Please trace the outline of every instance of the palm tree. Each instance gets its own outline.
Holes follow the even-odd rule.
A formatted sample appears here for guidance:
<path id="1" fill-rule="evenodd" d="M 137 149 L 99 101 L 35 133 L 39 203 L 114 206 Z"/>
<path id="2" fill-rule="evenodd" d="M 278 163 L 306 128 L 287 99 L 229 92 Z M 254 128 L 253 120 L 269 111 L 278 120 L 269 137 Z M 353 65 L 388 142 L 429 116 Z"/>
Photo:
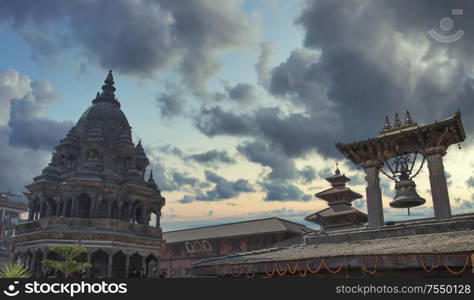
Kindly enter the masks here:
<path id="1" fill-rule="evenodd" d="M 27 267 L 20 263 L 8 263 L 3 266 L 3 267 L 0 273 L 0 278 L 28 278 L 32 276 L 33 275 L 29 272 Z"/>
<path id="2" fill-rule="evenodd" d="M 42 259 L 41 263 L 46 265 L 53 269 L 57 270 L 63 273 L 65 277 L 69 277 L 72 273 L 84 270 L 92 266 L 90 265 L 92 264 L 75 261 L 75 257 L 76 258 L 83 253 L 87 252 L 87 248 L 72 246 L 54 246 L 50 247 L 50 251 L 52 251 L 59 255 L 62 260 Z"/>

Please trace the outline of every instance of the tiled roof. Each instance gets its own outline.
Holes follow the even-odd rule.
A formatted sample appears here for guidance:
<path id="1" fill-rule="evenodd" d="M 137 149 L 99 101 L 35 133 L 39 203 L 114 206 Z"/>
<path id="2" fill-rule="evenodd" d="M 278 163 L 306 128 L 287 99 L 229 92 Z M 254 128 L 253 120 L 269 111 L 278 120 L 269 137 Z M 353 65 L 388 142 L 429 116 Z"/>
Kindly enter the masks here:
<path id="1" fill-rule="evenodd" d="M 306 217 L 305 219 L 311 218 L 317 216 L 315 215 L 319 215 L 323 217 L 330 217 L 348 214 L 351 214 L 358 213 L 366 216 L 366 214 L 350 206 L 344 205 L 335 205 L 330 207 L 329 207 Z"/>
<path id="2" fill-rule="evenodd" d="M 311 229 L 301 224 L 296 223 L 276 217 L 268 218 L 244 221 L 240 222 L 196 228 L 165 232 L 163 235 L 167 243 L 174 243 L 186 241 L 206 239 L 211 239 L 227 237 L 232 237 L 252 235 L 280 232 L 290 232 L 300 234 L 311 231 Z"/>
<path id="3" fill-rule="evenodd" d="M 358 241 L 335 243 L 328 243 L 296 245 L 286 248 L 272 248 L 238 254 L 230 256 L 203 260 L 194 264 L 195 267 L 206 267 L 214 265 L 239 264 L 281 261 L 301 260 L 313 258 L 355 256 L 378 255 L 426 254 L 433 253 L 441 253 L 470 252 L 474 251 L 474 230 L 460 231 L 417 235 Z"/>
<path id="4" fill-rule="evenodd" d="M 324 199 L 331 195 L 338 194 L 349 194 L 349 199 L 359 199 L 363 196 L 351 190 L 350 188 L 346 187 L 335 187 L 328 189 L 318 193 L 314 196 Z"/>

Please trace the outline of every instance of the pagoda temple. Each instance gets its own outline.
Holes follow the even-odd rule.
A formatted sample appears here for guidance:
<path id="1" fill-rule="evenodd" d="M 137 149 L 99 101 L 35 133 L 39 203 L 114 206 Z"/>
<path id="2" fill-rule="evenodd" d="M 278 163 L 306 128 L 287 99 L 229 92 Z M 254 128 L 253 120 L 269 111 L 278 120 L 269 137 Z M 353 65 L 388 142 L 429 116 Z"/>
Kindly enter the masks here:
<path id="1" fill-rule="evenodd" d="M 92 267 L 87 269 L 87 278 L 126 278 L 131 274 L 141 273 L 145 277 L 159 277 L 159 259 L 164 245 L 160 223 L 161 209 L 166 202 L 151 173 L 146 181 L 145 174 L 149 161 L 140 141 L 135 146 L 131 134 L 131 127 L 116 97 L 113 76 L 111 70 L 104 82 L 101 93 L 97 93 L 90 106 L 55 148 L 50 162 L 27 188 L 29 192 L 24 194 L 29 198 L 29 221 L 15 226 L 15 235 L 9 238 L 14 246 L 13 260 L 23 263 L 37 277 L 44 277 L 50 272 L 41 261 L 46 258 L 57 259 L 56 254 L 50 250 L 50 246 L 80 246 L 87 249 L 87 253 L 83 253 L 77 260 L 90 263 Z"/>
<path id="2" fill-rule="evenodd" d="M 367 215 L 352 206 L 352 201 L 363 197 L 346 186 L 346 182 L 350 181 L 350 179 L 340 172 L 339 168 L 337 167 L 334 175 L 329 177 L 325 178 L 332 186 L 332 187 L 316 194 L 314 196 L 328 202 L 329 207 L 327 208 L 305 217 L 305 220 L 320 225 L 323 230 L 328 229 L 355 226 L 365 224 L 368 220 Z"/>

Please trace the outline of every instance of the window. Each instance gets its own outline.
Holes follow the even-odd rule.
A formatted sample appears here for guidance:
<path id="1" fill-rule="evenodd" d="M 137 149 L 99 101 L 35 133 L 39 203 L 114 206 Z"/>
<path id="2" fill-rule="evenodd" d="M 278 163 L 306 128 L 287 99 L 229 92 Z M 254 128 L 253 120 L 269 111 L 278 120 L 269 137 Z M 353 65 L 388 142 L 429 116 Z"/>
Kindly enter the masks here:
<path id="1" fill-rule="evenodd" d="M 204 251 L 209 252 L 213 251 L 212 246 L 209 241 L 205 240 L 204 241 L 203 239 L 202 244 Z"/>
<path id="2" fill-rule="evenodd" d="M 198 241 L 194 241 L 193 243 L 193 247 L 196 253 L 197 252 L 202 252 L 203 248 L 200 242 Z"/>
<path id="3" fill-rule="evenodd" d="M 186 251 L 189 253 L 194 253 L 195 251 L 195 250 L 192 244 L 190 243 L 192 242 L 186 242 L 185 245 Z"/>

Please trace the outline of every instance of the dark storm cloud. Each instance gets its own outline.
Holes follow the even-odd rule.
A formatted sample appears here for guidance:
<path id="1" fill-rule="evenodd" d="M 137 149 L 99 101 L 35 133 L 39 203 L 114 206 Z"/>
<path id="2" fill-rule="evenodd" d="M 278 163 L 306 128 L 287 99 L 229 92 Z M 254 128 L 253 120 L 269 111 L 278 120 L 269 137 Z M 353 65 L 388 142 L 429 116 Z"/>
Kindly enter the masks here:
<path id="1" fill-rule="evenodd" d="M 305 194 L 296 186 L 287 182 L 274 180 L 260 183 L 266 192 L 266 197 L 265 195 L 264 201 L 279 201 L 283 202 L 292 201 L 308 201 L 312 199 L 312 195 Z"/>
<path id="2" fill-rule="evenodd" d="M 185 156 L 182 150 L 179 148 L 178 147 L 168 144 L 166 145 L 154 147 L 157 151 L 167 154 L 176 156 L 181 158 Z"/>
<path id="3" fill-rule="evenodd" d="M 106 0 L 72 1 L 50 0 L 42 1 L 0 1 L 0 20 L 10 23 L 12 27 L 31 47 L 33 59 L 50 58 L 73 47 L 78 48 L 83 55 L 91 61 L 96 61 L 104 68 L 142 76 L 147 76 L 170 66 L 177 64 L 183 80 L 187 86 L 198 92 L 204 92 L 206 80 L 220 71 L 221 63 L 216 57 L 219 51 L 246 45 L 255 38 L 256 28 L 242 12 L 237 1 L 192 1 L 183 5 L 175 1 L 161 0 L 157 1 L 143 0 L 132 1 L 120 0 Z"/>
<path id="4" fill-rule="evenodd" d="M 375 136 L 382 128 L 385 115 L 389 115 L 391 122 L 396 111 L 403 117 L 406 109 L 410 110 L 415 121 L 424 124 L 449 117 L 456 109 L 462 109 L 466 130 L 468 134 L 474 129 L 474 119 L 466 117 L 474 112 L 474 79 L 468 73 L 474 64 L 466 55 L 473 47 L 473 38 L 467 34 L 458 42 L 447 45 L 433 40 L 427 32 L 438 25 L 441 17 L 450 15 L 452 8 L 463 8 L 465 12 L 473 10 L 474 4 L 470 3 L 420 1 L 416 4 L 391 1 L 308 1 L 296 23 L 305 31 L 304 48 L 298 48 L 291 52 L 288 58 L 270 71 L 268 91 L 278 99 L 296 106 L 301 112 L 287 112 L 281 107 L 260 107 L 249 113 L 235 113 L 219 107 L 204 110 L 196 123 L 198 128 L 207 136 L 228 135 L 252 137 L 270 148 L 277 147 L 289 158 L 299 158 L 314 150 L 327 157 L 343 158 L 334 146 L 335 141 L 350 142 Z M 474 18 L 470 18 L 466 15 L 454 18 L 466 32 L 474 26 Z M 435 9 L 428 9 L 433 4 Z"/>
<path id="5" fill-rule="evenodd" d="M 466 179 L 466 184 L 470 187 L 474 187 L 474 178 L 472 175 L 467 181 Z"/>
<path id="6" fill-rule="evenodd" d="M 41 117 L 42 113 L 48 104 L 58 100 L 58 96 L 53 90 L 50 84 L 44 81 L 33 81 L 31 84 L 31 91 L 26 94 L 22 99 L 18 99 L 11 101 L 10 112 L 10 116 L 8 124 L 9 132 L 9 141 L 12 146 L 33 149 L 35 150 L 40 149 L 52 150 L 58 143 L 60 139 L 64 138 L 69 128 L 73 126 L 73 123 L 68 121 L 64 122 L 59 122 Z"/>
<path id="7" fill-rule="evenodd" d="M 32 81 L 26 76 L 20 76 L 18 72 L 13 70 L 0 71 L 0 102 L 2 109 L 6 109 L 6 114 L 0 115 L 0 124 L 6 124 L 0 127 L 0 191 L 10 191 L 18 193 L 25 191 L 24 186 L 32 181 L 33 176 L 38 176 L 51 158 L 51 150 L 66 133 L 72 123 L 66 122 L 59 122 L 42 117 L 44 110 L 53 102 L 58 100 L 58 96 L 49 83 L 45 81 Z"/>
<path id="8" fill-rule="evenodd" d="M 210 190 L 204 192 L 198 189 L 195 197 L 187 195 L 182 198 L 179 202 L 183 204 L 188 203 L 195 201 L 220 201 L 237 197 L 242 193 L 247 192 L 255 192 L 255 189 L 251 183 L 243 179 L 239 179 L 235 181 L 230 181 L 209 170 L 205 170 L 205 176 L 207 181 L 215 184 L 214 188 Z"/>
<path id="9" fill-rule="evenodd" d="M 234 86 L 232 86 L 226 87 L 226 90 L 230 99 L 239 102 L 251 102 L 255 100 L 256 100 L 257 94 L 256 88 L 252 85 L 244 83 L 239 83 Z"/>
<path id="10" fill-rule="evenodd" d="M 238 114 L 230 111 L 226 111 L 218 106 L 207 109 L 203 109 L 199 115 L 195 118 L 195 123 L 198 129 L 209 137 L 220 135 L 247 136 L 252 136 L 266 141 L 272 147 L 278 147 L 289 157 L 299 157 L 315 149 L 319 149 L 324 154 L 330 154 L 334 155 L 335 149 L 334 144 L 337 134 L 341 127 L 337 117 L 332 114 L 327 115 L 315 113 L 315 120 L 302 113 L 286 113 L 278 108 L 261 108 L 257 109 L 252 113 L 244 113 Z"/>
<path id="11" fill-rule="evenodd" d="M 239 179 L 235 181 L 230 181 L 222 177 L 211 171 L 206 170 L 205 172 L 206 180 L 215 184 L 215 188 L 211 190 L 206 192 L 206 195 L 198 195 L 196 198 L 197 201 L 217 201 L 237 197 L 240 193 L 245 192 L 254 192 L 255 190 L 253 186 L 246 180 L 242 179 Z"/>
<path id="12" fill-rule="evenodd" d="M 271 168 L 271 172 L 267 175 L 269 179 L 279 179 L 283 180 L 296 178 L 298 176 L 298 172 L 292 159 L 288 159 L 284 153 L 277 148 L 272 148 L 266 143 L 259 141 L 254 141 L 252 142 L 246 142 L 236 148 L 236 149 L 250 161 L 262 165 L 262 166 Z"/>
<path id="13" fill-rule="evenodd" d="M 433 40 L 427 33 L 430 29 L 439 27 L 439 21 L 442 17 L 449 16 L 454 18 L 456 29 L 464 29 L 467 33 L 474 25 L 474 20 L 468 14 L 474 7 L 474 3 L 457 1 L 417 1 L 416 3 L 387 1 L 311 1 L 303 11 L 298 21 L 306 31 L 305 42 L 306 47 L 321 51 L 321 56 L 317 64 L 312 66 L 311 78 L 323 78 L 329 99 L 337 109 L 351 135 L 362 138 L 364 133 L 373 135 L 374 121 L 382 119 L 383 115 L 410 109 L 418 121 L 429 122 L 445 118 L 459 108 L 467 113 L 472 112 L 474 104 L 466 99 L 466 95 L 472 95 L 472 79 L 467 71 L 472 66 L 472 62 L 466 59 L 466 53 L 471 53 L 474 46 L 472 35 L 467 34 L 456 43 L 444 44 Z M 460 16 L 451 16 L 452 8 L 462 8 L 466 14 Z M 466 118 L 465 122 L 469 130 L 473 129 L 474 123 Z M 342 138 L 351 138 L 342 132 Z M 311 102 L 305 96 L 302 101 Z M 372 117 L 363 119 L 363 115 Z"/>
<path id="14" fill-rule="evenodd" d="M 246 115 L 239 115 L 224 110 L 218 106 L 210 108 L 203 108 L 200 113 L 195 119 L 195 124 L 198 129 L 209 137 L 220 135 L 243 136 L 252 134 L 253 130 L 252 125 L 253 127 L 252 120 Z"/>
<path id="15" fill-rule="evenodd" d="M 180 187 L 183 185 L 187 185 L 194 186 L 198 184 L 199 183 L 199 179 L 189 176 L 186 174 L 175 171 L 173 172 L 172 173 L 172 177 L 175 184 L 179 187 Z"/>
<path id="16" fill-rule="evenodd" d="M 213 149 L 215 150 L 210 150 L 206 152 L 194 154 L 189 156 L 189 159 L 204 165 L 216 167 L 220 164 L 232 164 L 236 163 L 234 158 L 230 156 L 228 152 L 224 150 L 222 151 L 217 150 Z"/>
<path id="17" fill-rule="evenodd" d="M 274 48 L 274 42 L 260 42 L 260 55 L 258 60 L 255 65 L 255 69 L 257 73 L 259 86 L 260 85 L 267 88 L 269 80 L 270 74 L 270 68 L 271 58 L 273 54 Z"/>
<path id="18" fill-rule="evenodd" d="M 184 110 L 184 106 L 183 91 L 175 85 L 167 84 L 165 93 L 164 91 L 156 97 L 157 104 L 160 110 L 161 117 L 166 117 L 170 118 L 178 116 L 182 114 Z"/>
<path id="19" fill-rule="evenodd" d="M 317 176 L 317 172 L 315 168 L 311 166 L 306 166 L 301 170 L 300 169 L 299 174 L 304 184 L 310 184 Z"/>
<path id="20" fill-rule="evenodd" d="M 179 203 L 184 204 L 190 203 L 194 201 L 194 198 L 188 195 L 184 195 L 180 200 L 178 200 Z"/>

